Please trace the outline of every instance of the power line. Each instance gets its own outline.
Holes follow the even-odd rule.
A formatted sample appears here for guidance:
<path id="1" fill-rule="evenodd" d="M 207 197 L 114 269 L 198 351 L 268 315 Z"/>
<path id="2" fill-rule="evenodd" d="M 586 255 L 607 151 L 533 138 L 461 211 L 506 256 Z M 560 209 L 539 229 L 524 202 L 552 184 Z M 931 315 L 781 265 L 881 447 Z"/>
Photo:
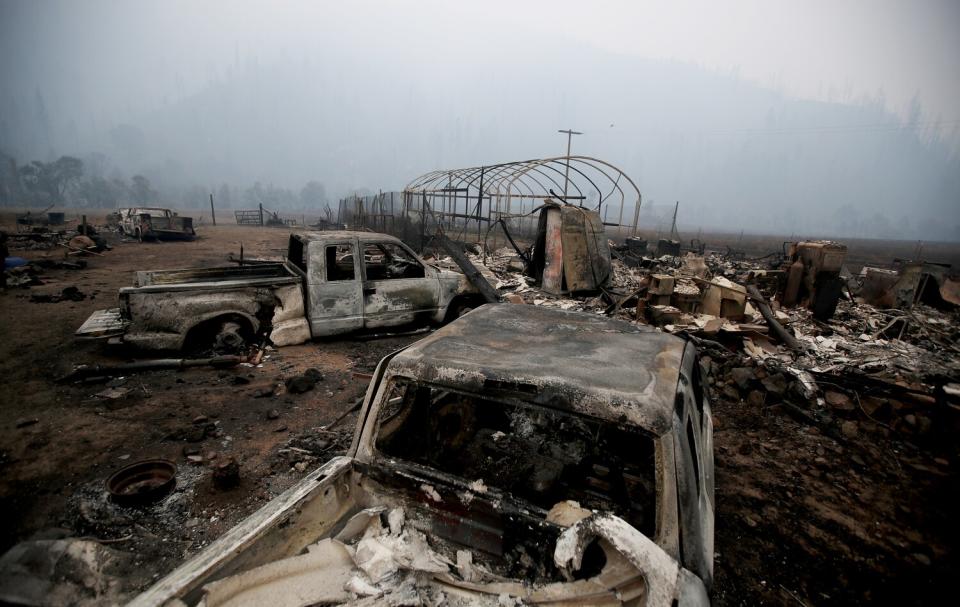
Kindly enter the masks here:
<path id="1" fill-rule="evenodd" d="M 917 122 L 898 124 L 873 124 L 851 125 L 828 125 L 797 127 L 759 128 L 705 130 L 693 131 L 702 134 L 778 134 L 801 133 L 846 133 L 869 132 L 892 132 L 910 130 L 921 128 L 939 128 L 947 126 L 960 124 L 960 120 L 951 120 L 949 121 L 941 121 Z"/>

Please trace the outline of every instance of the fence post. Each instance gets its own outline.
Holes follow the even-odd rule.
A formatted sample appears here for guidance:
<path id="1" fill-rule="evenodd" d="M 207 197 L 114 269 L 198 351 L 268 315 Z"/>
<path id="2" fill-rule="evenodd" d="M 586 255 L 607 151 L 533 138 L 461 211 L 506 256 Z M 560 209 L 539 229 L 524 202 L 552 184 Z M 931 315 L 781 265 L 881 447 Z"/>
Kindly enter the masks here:
<path id="1" fill-rule="evenodd" d="M 427 206 L 426 192 L 423 192 L 422 196 L 422 200 L 420 218 L 420 253 L 422 254 L 424 250 L 425 246 L 425 234 L 426 204 Z"/>
<path id="2" fill-rule="evenodd" d="M 477 217 L 478 229 L 477 233 L 478 243 L 481 243 L 481 224 L 482 212 L 483 190 L 485 171 L 485 167 L 482 166 L 480 175 L 479 186 L 477 212 Z M 490 220 L 490 210 L 488 206 L 488 224 Z M 466 234 L 466 229 L 464 231 Z"/>
<path id="3" fill-rule="evenodd" d="M 216 224 L 214 202 L 213 194 L 211 192 L 209 196 L 210 200 L 211 211 L 212 221 L 212 225 L 216 227 Z"/>

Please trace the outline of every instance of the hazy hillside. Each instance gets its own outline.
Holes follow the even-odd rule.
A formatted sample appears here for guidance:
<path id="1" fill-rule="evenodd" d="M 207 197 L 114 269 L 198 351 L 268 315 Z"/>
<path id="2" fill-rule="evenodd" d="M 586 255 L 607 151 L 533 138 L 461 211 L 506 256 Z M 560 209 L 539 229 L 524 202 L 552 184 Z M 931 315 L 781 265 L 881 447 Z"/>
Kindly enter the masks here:
<path id="1" fill-rule="evenodd" d="M 208 83 L 194 92 L 153 101 L 148 111 L 128 110 L 104 117 L 87 95 L 69 98 L 39 90 L 6 89 L 0 100 L 0 149 L 20 161 L 102 153 L 104 174 L 145 174 L 166 198 L 180 200 L 186 191 L 210 190 L 226 183 L 242 191 L 256 181 L 297 190 L 309 180 L 321 181 L 332 198 L 356 189 L 397 189 L 425 170 L 562 154 L 566 140 L 555 130 L 570 127 L 586 132 L 574 140 L 574 152 L 602 157 L 625 169 L 641 187 L 645 202 L 665 211 L 680 200 L 680 227 L 934 239 L 960 239 L 960 157 L 955 136 L 918 107 L 905 125 L 884 108 L 882 98 L 830 103 L 797 100 L 742 80 L 734 73 L 715 73 L 691 65 L 623 57 L 580 46 L 560 45 L 539 49 L 536 71 L 508 47 L 490 49 L 487 57 L 459 62 L 455 56 L 426 58 L 427 69 L 412 70 L 390 53 L 391 43 L 382 40 L 361 54 L 347 39 L 326 41 L 327 53 L 260 64 L 254 51 L 209 75 Z"/>

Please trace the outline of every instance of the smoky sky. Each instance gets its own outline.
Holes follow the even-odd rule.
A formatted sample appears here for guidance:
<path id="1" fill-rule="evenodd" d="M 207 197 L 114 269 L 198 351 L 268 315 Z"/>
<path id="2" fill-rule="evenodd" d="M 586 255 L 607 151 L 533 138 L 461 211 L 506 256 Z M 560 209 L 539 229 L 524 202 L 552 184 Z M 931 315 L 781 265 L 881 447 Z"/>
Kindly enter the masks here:
<path id="1" fill-rule="evenodd" d="M 665 210 L 680 200 L 680 227 L 835 235 L 960 239 L 960 5 L 954 2 L 615 3 L 397 2 L 1 2 L 0 17 L 0 151 L 20 161 L 97 153 L 105 174 L 145 174 L 173 205 L 198 188 L 212 190 L 226 184 L 242 190 L 257 181 L 297 190 L 310 180 L 322 181 L 332 198 L 357 190 L 395 190 L 429 170 L 562 154 L 566 141 L 556 130 L 569 127 L 585 133 L 574 140 L 574 152 L 600 157 L 624 169 L 640 187 L 646 205 Z"/>

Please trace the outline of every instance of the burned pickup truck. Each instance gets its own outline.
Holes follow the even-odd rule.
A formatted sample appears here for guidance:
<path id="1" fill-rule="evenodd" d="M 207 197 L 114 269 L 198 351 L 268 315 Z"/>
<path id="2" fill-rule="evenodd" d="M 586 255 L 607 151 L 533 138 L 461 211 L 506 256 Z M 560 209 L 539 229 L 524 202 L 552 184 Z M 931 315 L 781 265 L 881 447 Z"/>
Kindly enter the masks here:
<path id="1" fill-rule="evenodd" d="M 712 420 L 695 348 L 680 338 L 591 315 L 520 305 L 483 305 L 426 338 L 381 360 L 370 382 L 348 455 L 332 459 L 133 600 L 132 605 L 329 605 L 336 604 L 626 605 L 668 606 L 707 605 L 712 578 L 714 509 Z"/>
<path id="2" fill-rule="evenodd" d="M 365 329 L 374 330 L 447 320 L 483 301 L 461 273 L 440 270 L 424 262 L 400 240 L 389 235 L 366 232 L 330 231 L 291 234 L 285 261 L 237 266 L 136 272 L 136 285 L 119 289 L 120 308 L 96 311 L 75 333 L 80 338 L 119 338 L 125 343 L 146 349 L 177 350 L 187 347 L 237 349 L 258 334 L 265 334 L 277 346 L 302 343 L 310 339 Z"/>
<path id="3" fill-rule="evenodd" d="M 149 207 L 139 207 L 137 208 L 123 208 L 119 209 L 108 217 L 108 222 L 115 223 L 121 234 L 128 235 L 141 241 L 146 239 L 167 240 L 192 240 L 196 235 L 191 217 L 184 217 L 169 209 Z"/>

